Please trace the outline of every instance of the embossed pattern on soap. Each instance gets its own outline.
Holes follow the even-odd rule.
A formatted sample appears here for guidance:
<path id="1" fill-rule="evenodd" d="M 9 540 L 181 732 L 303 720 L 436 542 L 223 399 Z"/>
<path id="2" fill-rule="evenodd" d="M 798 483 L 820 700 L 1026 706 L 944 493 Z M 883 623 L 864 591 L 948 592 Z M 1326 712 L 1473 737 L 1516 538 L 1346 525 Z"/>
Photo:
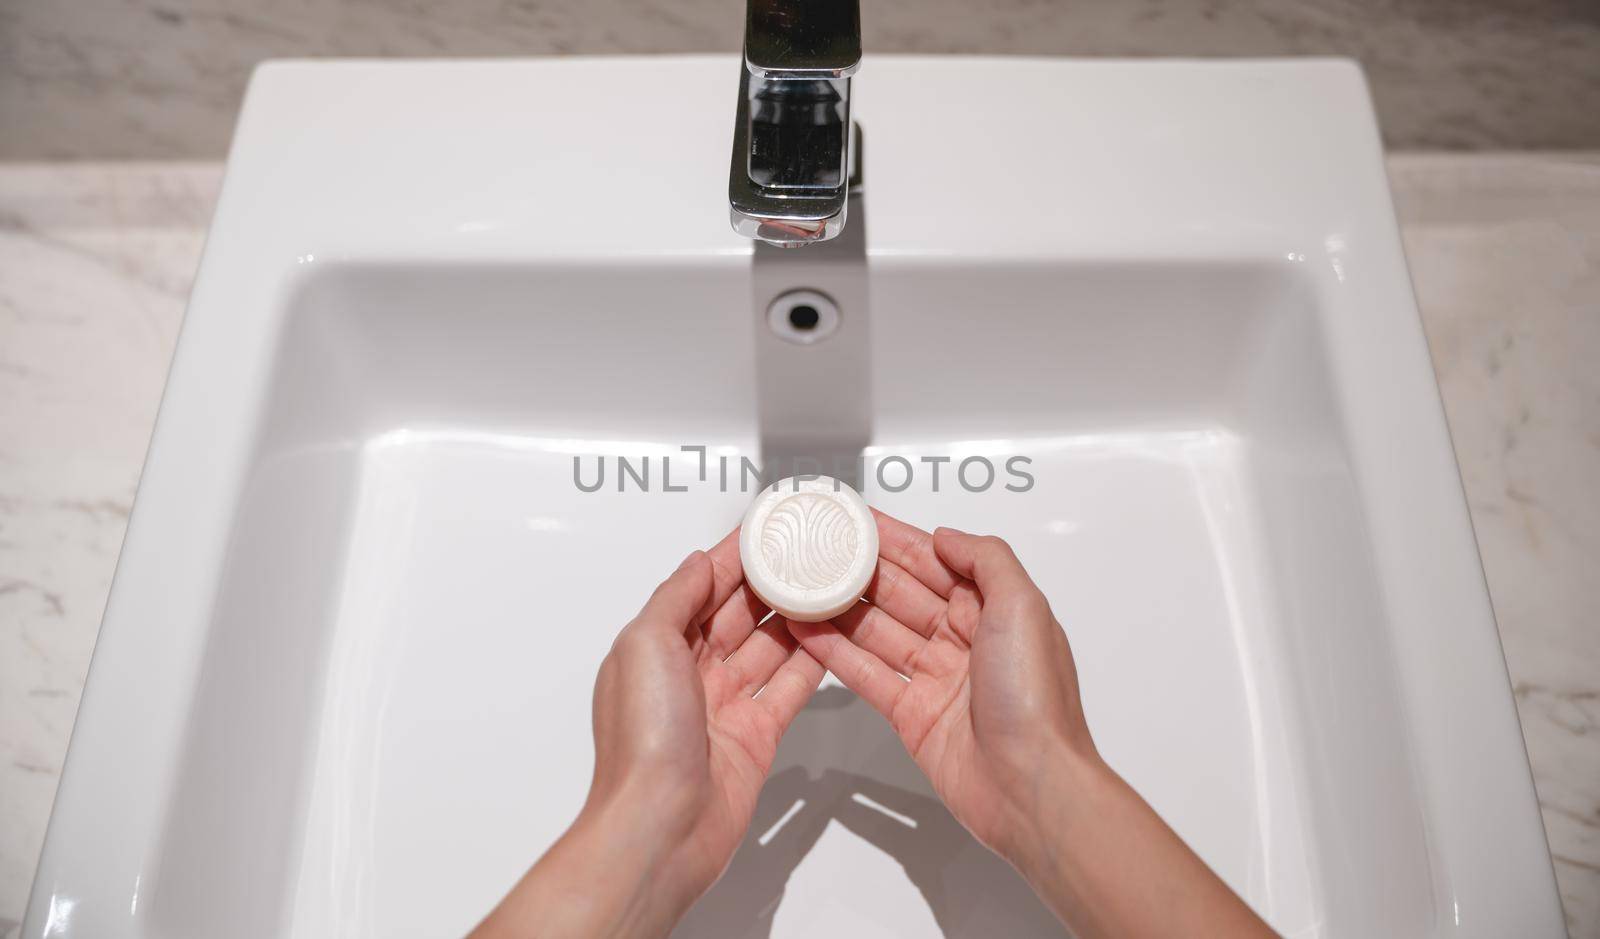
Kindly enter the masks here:
<path id="1" fill-rule="evenodd" d="M 843 579 L 857 553 L 857 534 L 850 514 L 834 500 L 815 493 L 801 493 L 783 501 L 773 508 L 762 528 L 762 555 L 774 578 L 792 586 L 809 589 L 827 587 Z"/>

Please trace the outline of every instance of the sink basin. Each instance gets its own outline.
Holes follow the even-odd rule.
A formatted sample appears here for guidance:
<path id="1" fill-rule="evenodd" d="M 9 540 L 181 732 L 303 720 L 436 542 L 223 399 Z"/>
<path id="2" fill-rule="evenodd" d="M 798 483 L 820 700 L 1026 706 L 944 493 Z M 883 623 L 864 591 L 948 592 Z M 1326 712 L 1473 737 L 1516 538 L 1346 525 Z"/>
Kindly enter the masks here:
<path id="1" fill-rule="evenodd" d="M 840 241 L 796 252 L 754 247 L 728 230 L 725 190 L 736 58 L 698 57 L 513 62 L 269 63 L 252 83 L 111 596 L 22 935 L 26 936 L 434 936 L 464 933 L 568 823 L 584 797 L 592 758 L 587 709 L 595 668 L 619 628 L 682 554 L 729 531 L 755 493 L 740 461 L 852 453 L 867 501 L 910 521 L 1005 535 L 1040 581 L 1074 642 L 1090 724 L 1107 758 L 1220 874 L 1279 930 L 1296 936 L 1561 936 L 1563 923 L 1497 635 L 1397 235 L 1363 78 L 1344 61 L 1155 63 L 869 57 L 854 93 L 866 147 L 865 184 Z M 733 868 L 679 929 L 680 936 L 1047 935 L 1054 925 L 1022 882 L 953 823 L 880 720 L 832 683 L 796 721 Z M 839 330 L 813 345 L 791 344 L 768 327 L 768 303 L 790 289 L 814 289 L 839 302 Z"/>

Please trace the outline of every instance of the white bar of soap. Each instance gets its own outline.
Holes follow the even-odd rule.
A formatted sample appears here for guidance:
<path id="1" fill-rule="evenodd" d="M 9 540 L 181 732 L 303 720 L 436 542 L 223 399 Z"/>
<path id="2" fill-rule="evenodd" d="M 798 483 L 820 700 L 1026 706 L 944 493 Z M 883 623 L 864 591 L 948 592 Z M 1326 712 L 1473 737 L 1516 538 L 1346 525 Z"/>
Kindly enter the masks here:
<path id="1" fill-rule="evenodd" d="M 788 478 L 763 489 L 748 510 L 741 526 L 740 553 L 746 581 L 755 594 L 778 614 L 799 622 L 819 622 L 844 612 L 861 598 L 876 568 L 879 543 L 875 520 L 861 496 L 848 485 L 829 476 Z"/>

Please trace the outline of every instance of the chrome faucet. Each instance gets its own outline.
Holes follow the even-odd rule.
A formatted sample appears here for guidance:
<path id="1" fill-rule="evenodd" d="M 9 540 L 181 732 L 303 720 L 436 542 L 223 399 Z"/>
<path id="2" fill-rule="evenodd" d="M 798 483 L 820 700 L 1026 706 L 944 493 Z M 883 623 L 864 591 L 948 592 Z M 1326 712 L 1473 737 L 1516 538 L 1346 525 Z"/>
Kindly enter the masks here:
<path id="1" fill-rule="evenodd" d="M 782 246 L 801 246 L 831 239 L 843 230 L 854 162 L 850 113 L 850 84 L 861 58 L 859 0 L 747 0 L 747 19 L 729 183 L 730 219 L 736 231 L 747 237 Z"/>

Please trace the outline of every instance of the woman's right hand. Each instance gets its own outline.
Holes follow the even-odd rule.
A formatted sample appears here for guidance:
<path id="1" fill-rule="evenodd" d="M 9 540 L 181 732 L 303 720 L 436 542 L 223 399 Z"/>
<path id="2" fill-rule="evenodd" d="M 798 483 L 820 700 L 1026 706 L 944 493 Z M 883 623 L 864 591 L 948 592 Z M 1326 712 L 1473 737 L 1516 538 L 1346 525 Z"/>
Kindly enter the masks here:
<path id="1" fill-rule="evenodd" d="M 1045 597 L 1005 541 L 943 528 L 931 534 L 877 512 L 881 559 L 865 600 L 829 623 L 790 623 L 790 630 L 812 656 L 887 718 L 948 809 L 977 839 L 1015 865 L 1062 920 L 1080 937 L 1163 935 L 1272 935 L 1271 931 L 1100 758 L 1085 721 L 1071 648 Z"/>
<path id="2" fill-rule="evenodd" d="M 1022 849 L 1015 836 L 1029 825 L 1040 790 L 1061 786 L 1099 762 L 1080 703 L 1076 671 L 1067 638 L 1045 598 L 1004 541 L 940 527 L 933 535 L 877 512 L 881 557 L 866 600 L 829 623 L 792 623 L 790 629 L 812 655 L 887 718 L 952 814 L 985 845 L 1008 858 Z"/>

